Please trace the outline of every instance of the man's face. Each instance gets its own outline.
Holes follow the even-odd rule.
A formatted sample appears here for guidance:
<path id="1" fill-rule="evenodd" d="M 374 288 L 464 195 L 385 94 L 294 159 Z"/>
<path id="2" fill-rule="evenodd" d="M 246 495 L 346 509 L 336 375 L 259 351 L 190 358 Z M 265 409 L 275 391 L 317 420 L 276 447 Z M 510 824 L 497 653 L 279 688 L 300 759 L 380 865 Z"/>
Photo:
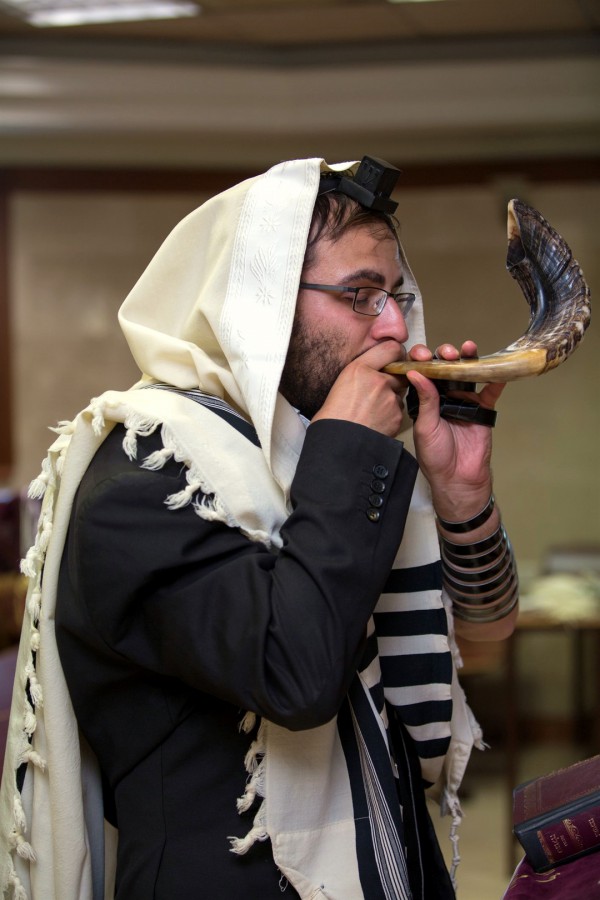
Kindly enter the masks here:
<path id="1" fill-rule="evenodd" d="M 320 409 L 339 374 L 350 362 L 381 341 L 392 339 L 403 345 L 408 336 L 406 322 L 397 304 L 390 297 L 378 317 L 362 315 L 353 310 L 351 301 L 344 295 L 301 288 L 298 295 L 295 318 L 280 386 L 281 393 L 309 419 Z M 301 280 L 305 282 L 359 287 L 374 286 L 393 292 L 401 291 L 402 273 L 398 244 L 391 233 L 364 225 L 351 230 L 334 242 L 324 238 L 316 245 L 313 263 L 303 271 Z"/>

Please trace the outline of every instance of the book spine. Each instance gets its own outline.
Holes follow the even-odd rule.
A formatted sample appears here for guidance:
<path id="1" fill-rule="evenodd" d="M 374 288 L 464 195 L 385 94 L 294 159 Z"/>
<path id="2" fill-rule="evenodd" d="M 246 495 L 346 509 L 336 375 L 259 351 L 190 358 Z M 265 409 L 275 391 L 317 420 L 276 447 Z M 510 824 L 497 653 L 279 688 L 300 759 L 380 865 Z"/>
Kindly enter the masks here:
<path id="1" fill-rule="evenodd" d="M 560 819 L 542 824 L 530 823 L 515 831 L 533 868 L 537 871 L 542 871 L 596 849 L 600 850 L 600 804 L 587 809 L 564 815 Z"/>

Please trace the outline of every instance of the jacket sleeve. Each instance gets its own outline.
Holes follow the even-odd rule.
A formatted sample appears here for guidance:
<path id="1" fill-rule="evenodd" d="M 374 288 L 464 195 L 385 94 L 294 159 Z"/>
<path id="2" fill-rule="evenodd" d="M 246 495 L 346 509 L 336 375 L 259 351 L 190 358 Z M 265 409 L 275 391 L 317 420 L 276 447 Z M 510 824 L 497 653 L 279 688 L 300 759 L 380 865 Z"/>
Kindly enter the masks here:
<path id="1" fill-rule="evenodd" d="M 330 419 L 310 425 L 292 487 L 292 512 L 282 530 L 283 546 L 277 554 L 245 538 L 238 530 L 199 518 L 191 507 L 170 512 L 164 505 L 165 496 L 180 489 L 184 474 L 173 467 L 167 472 L 149 472 L 125 461 L 121 472 L 96 480 L 77 502 L 69 537 L 68 576 L 73 593 L 84 603 L 91 626 L 109 651 L 153 675 L 172 676 L 194 688 L 253 711 L 291 729 L 311 728 L 335 716 L 357 665 L 364 642 L 366 624 L 383 587 L 401 539 L 416 474 L 416 463 L 400 443 L 358 425 Z"/>

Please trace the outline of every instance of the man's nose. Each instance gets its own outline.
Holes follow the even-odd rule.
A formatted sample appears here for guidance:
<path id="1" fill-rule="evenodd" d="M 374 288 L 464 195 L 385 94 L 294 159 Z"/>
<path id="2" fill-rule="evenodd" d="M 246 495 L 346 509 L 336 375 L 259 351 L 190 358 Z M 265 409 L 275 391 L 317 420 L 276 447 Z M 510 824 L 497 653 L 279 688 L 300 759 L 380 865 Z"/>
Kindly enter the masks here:
<path id="1" fill-rule="evenodd" d="M 389 339 L 393 339 L 403 344 L 408 339 L 408 328 L 404 317 L 400 308 L 393 298 L 389 297 L 383 310 L 378 317 L 374 318 L 371 331 L 374 338 L 378 340 Z"/>

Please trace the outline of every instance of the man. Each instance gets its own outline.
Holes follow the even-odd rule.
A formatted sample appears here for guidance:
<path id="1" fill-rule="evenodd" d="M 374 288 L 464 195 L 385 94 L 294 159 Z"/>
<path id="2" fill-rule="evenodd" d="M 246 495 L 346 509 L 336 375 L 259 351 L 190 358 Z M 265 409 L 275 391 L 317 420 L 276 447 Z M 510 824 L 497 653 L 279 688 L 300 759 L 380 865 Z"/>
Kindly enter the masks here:
<path id="1" fill-rule="evenodd" d="M 327 166 L 319 159 L 285 163 L 218 196 L 185 219 L 169 237 L 121 308 L 120 322 L 143 376 L 133 391 L 105 393 L 62 430 L 41 476 L 46 494 L 38 539 L 27 560 L 32 583 L 21 665 L 28 691 L 15 691 L 12 765 L 27 761 L 27 776 L 5 769 L 3 815 L 11 824 L 2 877 L 15 896 L 67 900 L 103 897 L 102 813 L 118 834 L 115 887 L 112 853 L 106 850 L 108 894 L 122 900 L 192 898 L 267 900 L 285 894 L 305 898 L 449 898 L 455 895 L 426 811 L 423 787 L 436 781 L 455 817 L 460 773 L 474 738 L 453 669 L 431 496 L 441 537 L 445 580 L 463 630 L 484 638 L 510 633 L 516 609 L 515 565 L 491 495 L 489 427 L 441 419 L 436 386 L 415 372 L 408 375 L 421 404 L 413 435 L 419 467 L 397 434 L 406 426 L 405 381 L 381 370 L 405 356 L 410 334 L 412 359 L 429 358 L 422 331 L 420 296 L 397 239 L 386 196 L 363 186 L 356 165 Z M 503 388 L 489 384 L 466 398 L 490 411 Z M 444 344 L 440 355 L 456 358 L 458 350 Z M 460 351 L 471 356 L 477 349 L 468 341 Z"/>

